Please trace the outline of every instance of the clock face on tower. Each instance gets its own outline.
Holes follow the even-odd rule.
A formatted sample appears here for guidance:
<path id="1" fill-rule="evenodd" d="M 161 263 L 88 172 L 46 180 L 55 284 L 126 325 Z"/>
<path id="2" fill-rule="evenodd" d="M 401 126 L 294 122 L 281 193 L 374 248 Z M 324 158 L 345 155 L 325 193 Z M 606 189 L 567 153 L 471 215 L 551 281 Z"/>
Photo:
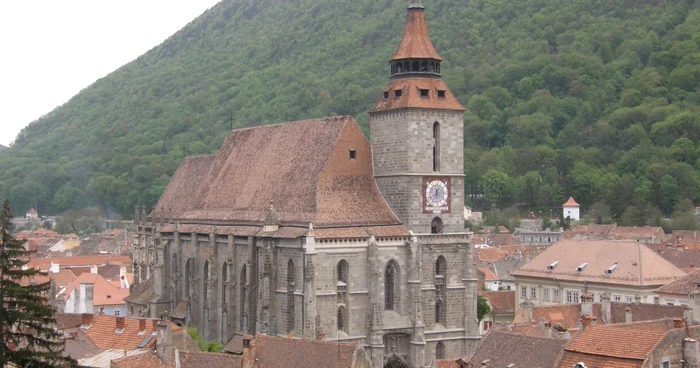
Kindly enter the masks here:
<path id="1" fill-rule="evenodd" d="M 423 197 L 424 213 L 433 213 L 437 214 L 442 213 L 450 213 L 450 208 L 449 204 L 450 198 L 450 177 L 423 177 Z"/>

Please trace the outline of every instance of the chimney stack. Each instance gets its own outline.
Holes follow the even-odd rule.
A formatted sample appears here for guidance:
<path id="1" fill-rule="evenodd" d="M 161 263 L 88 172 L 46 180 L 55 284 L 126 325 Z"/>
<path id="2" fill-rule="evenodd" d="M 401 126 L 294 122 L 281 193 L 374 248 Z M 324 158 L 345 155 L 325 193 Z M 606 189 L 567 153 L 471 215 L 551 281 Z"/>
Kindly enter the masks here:
<path id="1" fill-rule="evenodd" d="M 582 321 L 582 329 L 584 330 L 588 328 L 591 324 L 591 317 L 587 315 L 585 315 L 581 317 Z"/>
<path id="2" fill-rule="evenodd" d="M 552 338 L 552 333 L 553 331 L 551 321 L 546 321 L 544 327 L 545 337 L 548 338 Z"/>
<path id="3" fill-rule="evenodd" d="M 98 269 L 97 265 L 93 264 L 90 269 L 90 273 L 92 274 L 96 274 L 98 273 Z"/>
<path id="4" fill-rule="evenodd" d="M 243 340 L 243 368 L 252 368 L 256 365 L 255 352 L 255 343 L 253 335 L 244 335 Z"/>
<path id="5" fill-rule="evenodd" d="M 158 355 L 166 365 L 170 365 L 173 361 L 173 355 L 172 332 L 172 328 L 171 324 L 166 321 L 159 321 L 156 325 L 157 330 L 156 343 L 156 350 Z"/>
<path id="6" fill-rule="evenodd" d="M 597 317 L 591 317 L 591 326 L 593 326 L 597 325 Z"/>
<path id="7" fill-rule="evenodd" d="M 82 314 L 82 326 L 85 327 L 92 325 L 94 319 L 94 315 L 91 313 L 86 313 Z"/>
<path id="8" fill-rule="evenodd" d="M 606 324 L 610 324 L 612 319 L 612 315 L 610 295 L 610 294 L 606 292 L 602 294 L 601 299 L 601 301 L 602 323 Z"/>
<path id="9" fill-rule="evenodd" d="M 156 333 L 157 329 L 158 320 L 154 319 L 150 321 L 152 321 L 152 329 L 154 333 L 155 331 Z"/>
<path id="10" fill-rule="evenodd" d="M 142 332 L 146 330 L 146 320 L 142 318 L 140 319 L 139 320 L 139 332 Z"/>
<path id="11" fill-rule="evenodd" d="M 684 322 L 682 318 L 674 318 L 673 321 L 674 328 L 678 329 L 679 328 L 683 328 L 684 326 Z"/>
<path id="12" fill-rule="evenodd" d="M 592 316 L 593 314 L 593 295 L 589 293 L 586 293 L 582 295 L 581 311 L 581 314 L 585 316 Z"/>
<path id="13" fill-rule="evenodd" d="M 119 330 L 123 330 L 125 327 L 125 317 L 116 317 L 116 329 Z"/>
<path id="14" fill-rule="evenodd" d="M 700 343 L 696 340 L 688 337 L 684 339 L 683 350 L 683 355 L 685 360 L 686 366 L 691 367 L 696 367 L 700 362 Z"/>
<path id="15" fill-rule="evenodd" d="M 625 323 L 629 324 L 633 322 L 633 318 L 631 309 L 630 307 L 626 307 L 625 310 Z"/>

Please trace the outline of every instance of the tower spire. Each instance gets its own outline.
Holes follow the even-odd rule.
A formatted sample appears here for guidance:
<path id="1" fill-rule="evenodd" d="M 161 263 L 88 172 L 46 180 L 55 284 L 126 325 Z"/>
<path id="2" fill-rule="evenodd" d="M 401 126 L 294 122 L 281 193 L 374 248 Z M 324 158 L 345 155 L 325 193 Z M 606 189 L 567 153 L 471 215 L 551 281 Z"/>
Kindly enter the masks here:
<path id="1" fill-rule="evenodd" d="M 408 10 L 415 9 L 424 9 L 423 4 L 422 6 L 421 0 L 412 0 L 410 5 L 409 6 Z"/>

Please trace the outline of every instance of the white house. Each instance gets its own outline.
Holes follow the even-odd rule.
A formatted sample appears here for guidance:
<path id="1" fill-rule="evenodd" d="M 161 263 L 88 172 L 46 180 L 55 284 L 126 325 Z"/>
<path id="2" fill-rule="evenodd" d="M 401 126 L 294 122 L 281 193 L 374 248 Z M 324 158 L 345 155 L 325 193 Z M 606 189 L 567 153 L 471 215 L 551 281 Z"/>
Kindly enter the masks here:
<path id="1" fill-rule="evenodd" d="M 576 221 L 580 220 L 580 206 L 571 196 L 567 202 L 563 204 L 563 217 L 565 218 L 569 217 L 571 221 Z"/>

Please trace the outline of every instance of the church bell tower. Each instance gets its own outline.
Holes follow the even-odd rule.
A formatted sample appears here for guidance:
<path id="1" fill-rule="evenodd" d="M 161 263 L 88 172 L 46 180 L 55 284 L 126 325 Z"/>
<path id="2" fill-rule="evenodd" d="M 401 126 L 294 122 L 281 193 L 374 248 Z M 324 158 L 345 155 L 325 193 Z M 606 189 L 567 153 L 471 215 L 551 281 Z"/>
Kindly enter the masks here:
<path id="1" fill-rule="evenodd" d="M 451 233 L 464 231 L 463 116 L 465 109 L 457 100 L 441 78 L 440 67 L 442 59 L 436 51 L 428 35 L 424 9 L 420 0 L 413 0 L 409 7 L 402 40 L 390 61 L 390 81 L 369 113 L 374 174 L 380 190 L 389 205 L 406 227 L 416 233 Z"/>

